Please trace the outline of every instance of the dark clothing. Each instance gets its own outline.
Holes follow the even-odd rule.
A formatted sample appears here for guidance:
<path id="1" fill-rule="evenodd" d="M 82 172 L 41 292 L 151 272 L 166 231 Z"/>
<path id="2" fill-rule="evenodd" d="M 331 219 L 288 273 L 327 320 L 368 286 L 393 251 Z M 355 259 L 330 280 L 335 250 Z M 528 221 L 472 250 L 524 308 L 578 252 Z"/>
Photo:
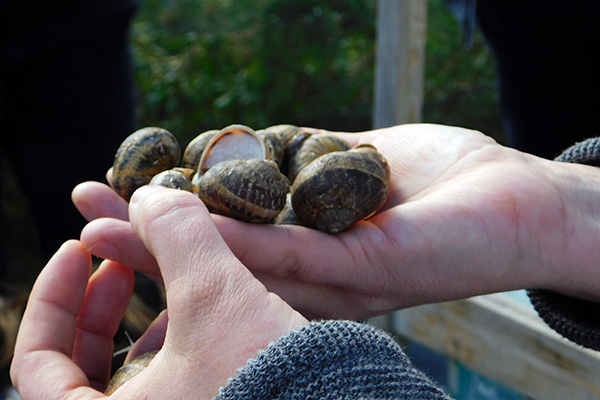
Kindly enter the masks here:
<path id="1" fill-rule="evenodd" d="M 506 129 L 510 141 L 510 145 L 522 151 L 552 159 L 573 143 L 599 134 L 595 113 L 600 107 L 600 79 L 594 55 L 600 51 L 600 3 L 596 0 L 576 0 L 566 6 L 560 2 L 546 2 L 530 0 L 479 0 L 477 6 L 478 23 L 495 57 L 501 105 Z"/>
<path id="2" fill-rule="evenodd" d="M 600 107 L 600 81 L 594 55 L 600 50 L 600 3 L 596 0 L 574 0 L 566 6 L 561 2 L 547 2 L 536 0 L 446 0 L 450 10 L 461 24 L 468 45 L 472 42 L 474 27 L 479 26 L 494 56 L 504 125 L 510 146 L 525 152 L 546 158 L 553 159 L 571 144 L 599 134 L 594 115 Z"/>
<path id="3" fill-rule="evenodd" d="M 38 0 L 32 1 L 11 0 L 0 2 L 0 150 L 3 157 L 7 157 L 26 197 L 34 217 L 45 258 L 50 257 L 66 239 L 77 238 L 85 222 L 70 200 L 71 191 L 76 184 L 88 180 L 104 181 L 107 168 L 111 165 L 115 150 L 123 139 L 135 129 L 135 109 L 132 60 L 129 42 L 129 25 L 136 8 L 136 2 L 129 0 Z M 0 279 L 5 264 L 0 252 Z"/>

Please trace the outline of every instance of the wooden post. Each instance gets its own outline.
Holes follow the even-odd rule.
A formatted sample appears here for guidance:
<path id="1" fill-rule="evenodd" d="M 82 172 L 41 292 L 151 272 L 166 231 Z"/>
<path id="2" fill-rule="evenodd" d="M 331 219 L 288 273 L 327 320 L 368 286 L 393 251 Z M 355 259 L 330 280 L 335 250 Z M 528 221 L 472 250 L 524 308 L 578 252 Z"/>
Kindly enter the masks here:
<path id="1" fill-rule="evenodd" d="M 378 0 L 377 25 L 377 47 L 375 73 L 375 83 L 373 124 L 374 128 L 381 128 L 402 123 L 421 122 L 422 112 L 425 50 L 426 34 L 427 0 Z"/>

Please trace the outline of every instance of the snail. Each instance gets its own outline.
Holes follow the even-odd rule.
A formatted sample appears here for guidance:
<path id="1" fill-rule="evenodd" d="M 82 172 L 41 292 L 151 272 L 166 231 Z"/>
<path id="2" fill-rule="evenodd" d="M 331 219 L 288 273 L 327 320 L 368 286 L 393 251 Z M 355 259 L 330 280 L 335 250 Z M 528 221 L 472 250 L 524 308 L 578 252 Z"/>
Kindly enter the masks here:
<path id="1" fill-rule="evenodd" d="M 288 165 L 287 174 L 291 181 L 293 182 L 300 171 L 314 160 L 319 157 L 330 152 L 348 150 L 350 147 L 347 142 L 334 136 L 325 134 L 319 135 L 305 135 L 296 136 L 288 148 Z"/>
<path id="2" fill-rule="evenodd" d="M 313 227 L 325 232 L 334 233 L 342 232 L 352 226 L 357 221 L 367 218 L 373 214 L 382 206 L 386 199 L 389 191 L 390 169 L 385 159 L 372 145 L 361 145 L 349 150 L 333 152 L 321 156 L 302 169 L 291 186 L 291 195 L 292 207 L 302 224 Z"/>
<path id="3" fill-rule="evenodd" d="M 277 216 L 274 221 L 275 224 L 284 225 L 301 225 L 299 220 L 293 209 L 291 201 L 291 194 L 289 191 L 286 195 L 286 200 L 285 204 L 283 208 Z"/>
<path id="4" fill-rule="evenodd" d="M 255 132 L 264 139 L 263 140 L 271 156 L 270 158 L 277 163 L 280 168 L 283 167 L 286 154 L 286 150 L 296 136 L 302 133 L 302 129 L 292 125 L 283 124 L 281 125 L 275 125 Z"/>
<path id="5" fill-rule="evenodd" d="M 156 127 L 147 127 L 136 131 L 127 137 L 117 150 L 112 170 L 112 186 L 117 193 L 128 201 L 132 194 L 139 187 L 149 183 L 153 176 L 176 165 L 180 157 L 180 147 L 175 137 L 167 130 Z"/>
<path id="6" fill-rule="evenodd" d="M 288 224 L 299 224 L 331 233 L 343 232 L 358 221 L 369 217 L 377 211 L 385 201 L 389 190 L 389 167 L 385 159 L 373 146 L 363 145 L 350 149 L 348 143 L 332 135 L 313 135 L 293 125 L 275 125 L 256 132 L 247 126 L 236 124 L 222 129 L 203 132 L 186 147 L 183 164 L 197 168 L 173 168 L 179 158 L 179 146 L 172 134 L 161 128 L 143 128 L 128 137 L 117 151 L 113 168 L 113 188 L 127 200 L 138 186 L 150 183 L 192 191 L 197 194 L 211 211 L 249 222 Z"/>
<path id="7" fill-rule="evenodd" d="M 267 159 L 269 154 L 262 138 L 257 135 L 253 129 L 243 125 L 235 124 L 222 129 L 209 141 L 201 155 L 197 171 L 192 180 L 193 185 L 198 185 L 201 178 L 204 173 L 213 166 L 224 161 L 234 159 L 245 159 L 256 158 Z"/>
<path id="8" fill-rule="evenodd" d="M 220 130 L 209 130 L 201 133 L 189 142 L 184 151 L 182 159 L 182 167 L 191 169 L 196 171 L 199 164 L 201 156 L 203 152 L 207 145 L 210 141 Z"/>
<path id="9" fill-rule="evenodd" d="M 191 182 L 191 176 L 194 171 L 188 168 L 174 168 L 167 170 L 163 171 L 153 177 L 149 183 L 149 185 L 160 185 L 169 188 L 184 190 L 190 192 L 194 192 L 192 183 Z"/>
<path id="10" fill-rule="evenodd" d="M 154 358 L 158 352 L 158 350 L 154 351 L 148 352 L 134 358 L 130 361 L 126 363 L 118 369 L 110 380 L 104 392 L 105 395 L 109 395 L 115 392 L 118 388 L 138 374 L 147 367 Z"/>
<path id="11" fill-rule="evenodd" d="M 208 169 L 198 183 L 198 195 L 210 211 L 249 222 L 257 222 L 261 223 L 272 222 L 277 216 L 284 206 L 286 195 L 289 191 L 289 181 L 278 169 L 276 163 L 270 160 L 259 159 L 239 160 L 235 159 L 221 162 Z"/>

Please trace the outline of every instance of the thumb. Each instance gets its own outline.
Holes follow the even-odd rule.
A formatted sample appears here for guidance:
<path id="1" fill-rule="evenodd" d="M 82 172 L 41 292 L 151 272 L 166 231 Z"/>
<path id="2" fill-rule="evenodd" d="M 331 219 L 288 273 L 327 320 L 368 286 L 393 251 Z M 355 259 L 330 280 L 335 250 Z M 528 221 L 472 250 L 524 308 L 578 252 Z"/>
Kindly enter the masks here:
<path id="1" fill-rule="evenodd" d="M 212 305 L 204 302 L 212 303 L 229 287 L 238 287 L 252 281 L 253 277 L 232 253 L 220 235 L 203 203 L 195 196 L 187 192 L 163 188 L 159 186 L 148 186 L 140 188 L 132 197 L 129 210 L 132 227 L 150 252 L 156 259 L 161 271 L 167 292 L 167 298 L 171 312 L 180 302 L 184 308 L 190 309 L 189 304 L 194 304 L 200 307 Z M 176 314 L 172 314 L 171 319 L 176 318 Z M 175 295 L 169 297 L 169 292 Z"/>
<path id="2" fill-rule="evenodd" d="M 207 209 L 199 199 L 190 193 L 159 187 L 142 187 L 133 194 L 129 208 L 130 219 L 133 229 L 156 259 L 165 283 L 169 316 L 162 356 L 158 357 L 158 363 L 166 362 L 165 369 L 155 365 L 154 371 L 196 371 L 192 373 L 183 372 L 182 379 L 193 378 L 191 383 L 202 396 L 198 398 L 215 396 L 220 386 L 261 349 L 265 348 L 271 342 L 308 322 L 281 300 L 267 291 L 232 253 L 220 235 Z"/>

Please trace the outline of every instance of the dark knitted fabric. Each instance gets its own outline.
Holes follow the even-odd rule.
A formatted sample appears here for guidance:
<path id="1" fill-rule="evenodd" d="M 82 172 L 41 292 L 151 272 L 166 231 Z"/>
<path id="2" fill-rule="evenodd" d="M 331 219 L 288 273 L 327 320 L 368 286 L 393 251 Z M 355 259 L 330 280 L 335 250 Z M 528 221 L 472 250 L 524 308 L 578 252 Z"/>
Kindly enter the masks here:
<path id="1" fill-rule="evenodd" d="M 450 400 L 449 396 L 426 376 L 412 365 L 397 343 L 388 335 L 368 325 L 347 321 L 325 321 L 313 323 L 280 339 L 271 345 L 243 368 L 221 390 L 217 399 L 284 399 L 289 400 L 326 399 L 371 399 Z"/>
<path id="2" fill-rule="evenodd" d="M 527 292 L 534 307 L 542 319 L 553 329 L 566 338 L 585 347 L 600 351 L 600 304 L 571 297 L 547 290 L 532 289 Z M 554 160 L 558 161 L 600 166 L 600 138 L 592 138 L 574 145 L 566 150 Z"/>

